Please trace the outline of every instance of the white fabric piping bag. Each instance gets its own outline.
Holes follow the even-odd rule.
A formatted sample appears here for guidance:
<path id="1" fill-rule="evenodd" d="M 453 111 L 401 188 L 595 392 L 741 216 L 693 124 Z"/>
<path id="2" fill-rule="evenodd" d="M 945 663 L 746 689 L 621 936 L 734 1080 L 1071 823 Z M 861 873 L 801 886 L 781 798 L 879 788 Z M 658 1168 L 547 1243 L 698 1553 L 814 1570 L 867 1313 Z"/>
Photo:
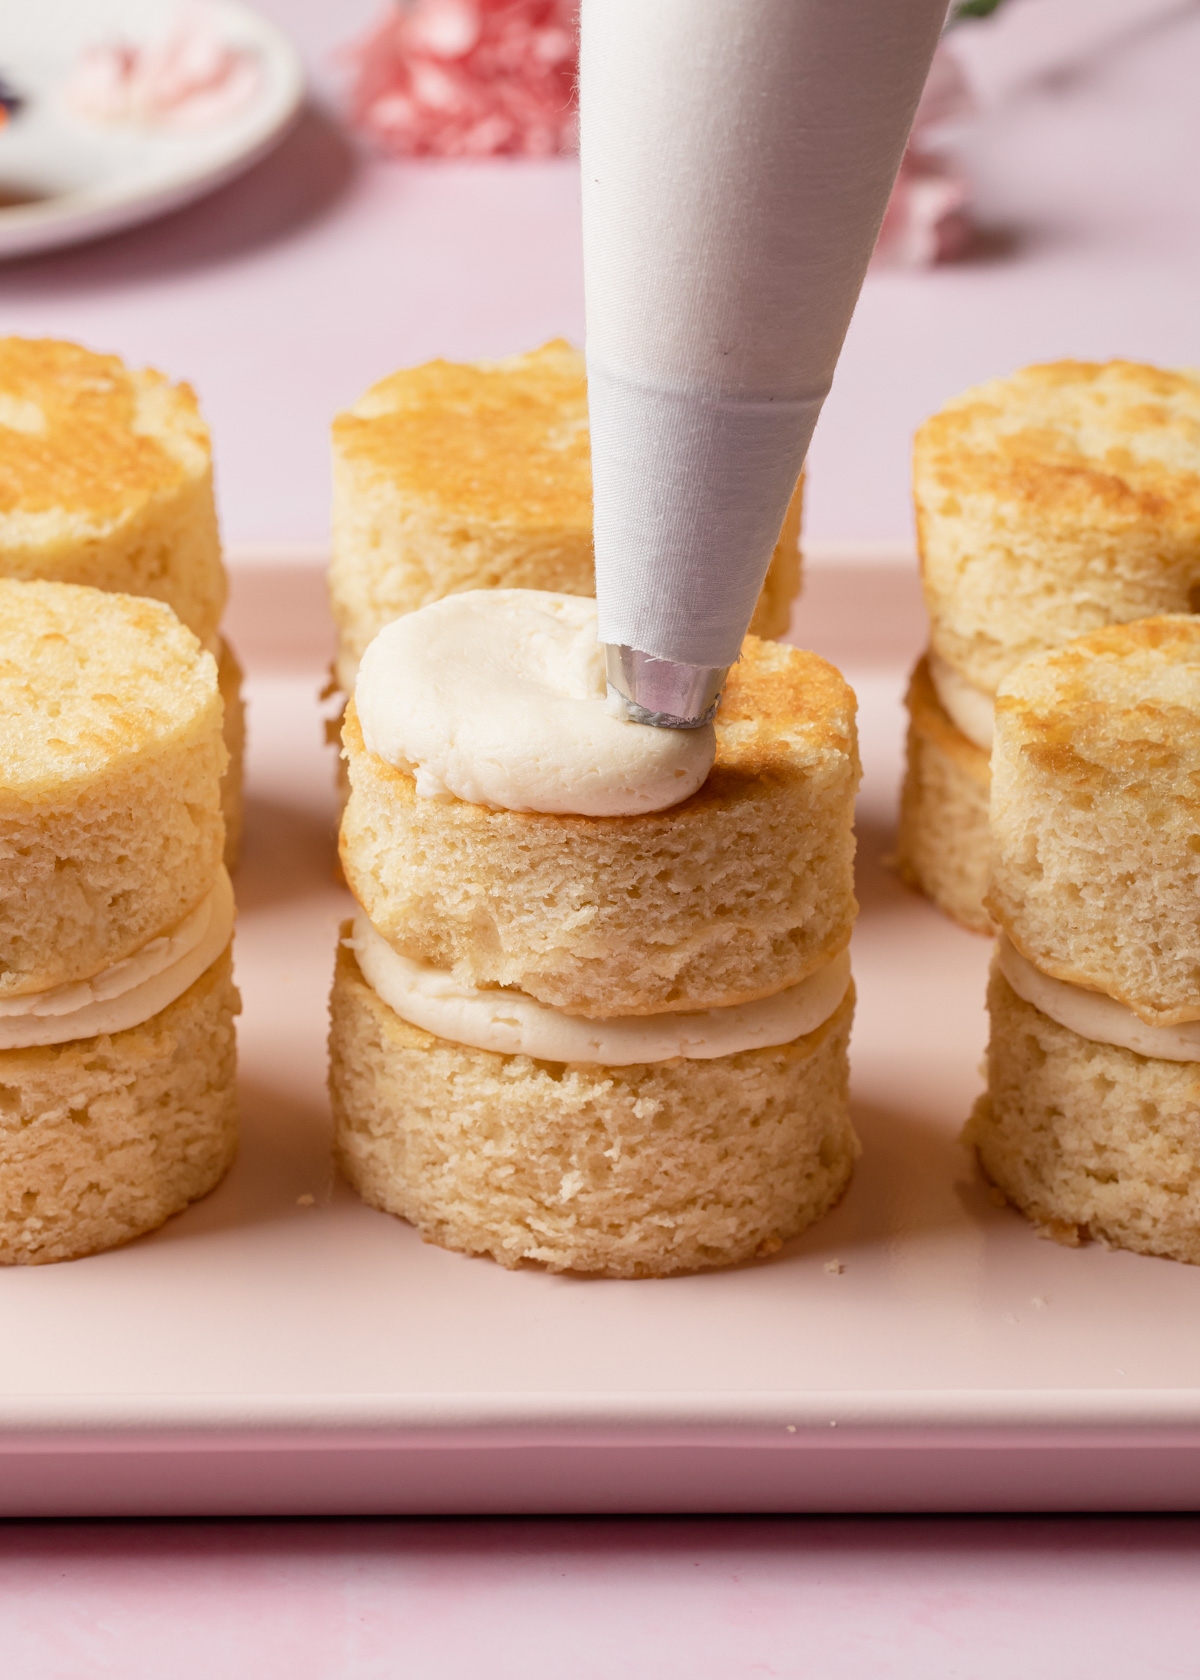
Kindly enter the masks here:
<path id="1" fill-rule="evenodd" d="M 726 668 L 735 661 L 849 323 L 946 11 L 946 0 L 583 0 L 581 19 L 581 162 L 588 368 L 600 637 L 607 646 L 610 684 L 643 722 L 695 724 L 714 706 Z"/>

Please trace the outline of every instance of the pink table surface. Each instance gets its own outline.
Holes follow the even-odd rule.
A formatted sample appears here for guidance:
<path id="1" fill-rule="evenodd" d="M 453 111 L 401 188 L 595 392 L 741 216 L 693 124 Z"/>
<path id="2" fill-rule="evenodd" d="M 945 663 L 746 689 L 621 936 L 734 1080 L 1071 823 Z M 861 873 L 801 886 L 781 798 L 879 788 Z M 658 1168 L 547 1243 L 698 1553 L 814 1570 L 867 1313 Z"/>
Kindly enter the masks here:
<path id="1" fill-rule="evenodd" d="M 23 1679 L 343 1676 L 664 1676 L 952 1676 L 1192 1676 L 1200 1666 L 1200 1522 L 1186 1520 L 808 1520 L 119 1524 L 9 1524 L 0 1529 L 0 1645 L 5 1673 Z M 394 365 L 427 357 L 501 353 L 582 328 L 575 165 L 386 166 L 365 159 L 340 133 L 326 110 L 337 80 L 329 52 L 374 10 L 373 0 L 265 0 L 262 7 L 295 33 L 312 65 L 316 100 L 292 138 L 249 176 L 187 212 L 100 245 L 0 268 L 2 330 L 72 336 L 193 379 L 215 429 L 225 532 L 233 544 L 323 541 L 327 522 L 326 434 L 329 414 Z M 1167 0 L 1013 0 L 1011 37 L 1045 51 L 979 49 L 987 107 L 964 142 L 992 238 L 975 261 L 929 274 L 877 273 L 869 278 L 812 454 L 809 539 L 854 543 L 908 536 L 907 441 L 917 421 L 962 385 L 1036 358 L 1124 354 L 1167 363 L 1200 363 L 1200 99 L 1200 8 Z"/>

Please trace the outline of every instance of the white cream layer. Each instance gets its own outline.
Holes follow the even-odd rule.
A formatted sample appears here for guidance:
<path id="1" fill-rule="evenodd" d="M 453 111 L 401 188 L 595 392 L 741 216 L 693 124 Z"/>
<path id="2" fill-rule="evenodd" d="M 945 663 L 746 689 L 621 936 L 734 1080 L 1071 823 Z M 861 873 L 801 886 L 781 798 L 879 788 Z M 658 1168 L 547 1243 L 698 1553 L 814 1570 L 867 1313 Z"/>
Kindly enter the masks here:
<path id="1" fill-rule="evenodd" d="M 544 1061 L 622 1066 L 682 1059 L 712 1059 L 789 1042 L 816 1029 L 832 1015 L 844 997 L 850 981 L 850 954 L 845 950 L 800 984 L 756 1002 L 701 1011 L 591 1020 L 569 1015 L 517 991 L 477 989 L 456 981 L 451 974 L 401 957 L 361 912 L 356 916 L 350 945 L 366 980 L 382 1001 L 407 1022 L 450 1042 L 503 1054 L 521 1054 Z"/>
<path id="2" fill-rule="evenodd" d="M 684 731 L 653 728 L 617 717 L 608 711 L 603 651 L 597 640 L 595 601 L 551 592 L 509 589 L 472 591 L 447 597 L 386 625 L 366 650 L 358 672 L 354 697 L 367 750 L 415 776 L 418 796 L 444 800 L 453 797 L 492 808 L 604 817 L 660 810 L 682 802 L 704 782 L 716 754 L 713 727 Z"/>
<path id="3" fill-rule="evenodd" d="M 1089 1040 L 1125 1048 L 1147 1057 L 1176 1062 L 1200 1062 L 1200 1021 L 1168 1026 L 1150 1026 L 1123 1004 L 1102 993 L 1046 976 L 1024 957 L 1003 934 L 997 941 L 996 955 L 999 969 L 1018 996 L 1059 1024 Z"/>
<path id="4" fill-rule="evenodd" d="M 939 701 L 954 725 L 981 750 L 991 753 L 994 732 L 994 695 L 971 683 L 931 649 L 928 655 L 928 666 L 931 680 Z"/>
<path id="5" fill-rule="evenodd" d="M 235 917 L 234 891 L 226 871 L 221 867 L 213 890 L 183 921 L 136 952 L 87 979 L 0 1001 L 0 1050 L 58 1044 L 103 1033 L 115 1033 L 142 1024 L 180 997 L 221 954 L 232 936 Z"/>

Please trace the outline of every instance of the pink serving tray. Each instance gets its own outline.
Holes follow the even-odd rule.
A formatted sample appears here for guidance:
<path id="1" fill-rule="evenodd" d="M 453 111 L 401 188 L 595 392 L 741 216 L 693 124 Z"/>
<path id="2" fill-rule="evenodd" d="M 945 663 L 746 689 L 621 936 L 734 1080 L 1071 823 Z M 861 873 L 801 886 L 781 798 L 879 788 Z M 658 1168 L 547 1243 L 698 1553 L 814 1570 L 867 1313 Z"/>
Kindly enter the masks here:
<path id="1" fill-rule="evenodd" d="M 249 669 L 250 731 L 248 845 L 238 878 L 244 1145 L 227 1183 L 160 1232 L 114 1254 L 0 1275 L 0 1515 L 1075 1509 L 1174 1509 L 1200 1506 L 1200 1270 L 1096 1248 L 1070 1252 L 1038 1239 L 1013 1211 L 994 1206 L 956 1137 L 979 1087 L 987 942 L 950 926 L 887 872 L 904 732 L 900 696 L 925 630 L 912 566 L 901 556 L 847 552 L 812 562 L 795 634 L 842 666 L 860 696 L 865 780 L 860 819 L 862 913 L 854 948 L 860 1003 L 852 1046 L 855 1116 L 866 1149 L 848 1196 L 832 1216 L 769 1262 L 725 1273 L 637 1284 L 518 1273 L 423 1245 L 411 1228 L 362 1206 L 331 1172 L 324 1080 L 325 993 L 345 896 L 334 880 L 332 763 L 317 698 L 330 648 L 319 556 L 260 555 L 237 563 L 230 631 Z"/>

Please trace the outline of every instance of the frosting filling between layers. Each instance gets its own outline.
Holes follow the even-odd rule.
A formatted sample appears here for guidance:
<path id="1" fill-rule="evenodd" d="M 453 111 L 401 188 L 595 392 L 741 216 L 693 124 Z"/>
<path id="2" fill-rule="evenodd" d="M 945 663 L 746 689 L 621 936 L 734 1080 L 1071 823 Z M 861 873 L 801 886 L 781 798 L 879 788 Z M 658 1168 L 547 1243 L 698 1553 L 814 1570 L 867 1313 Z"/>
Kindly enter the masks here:
<path id="1" fill-rule="evenodd" d="M 693 730 L 661 729 L 630 721 L 609 711 L 603 649 L 597 639 L 597 603 L 589 599 L 539 590 L 474 590 L 443 598 L 384 627 L 364 653 L 356 679 L 355 700 L 365 748 L 389 764 L 414 775 L 418 797 L 440 800 L 457 799 L 491 808 L 600 817 L 633 815 L 669 808 L 699 789 L 714 762 L 716 741 L 712 724 Z"/>
<path id="2" fill-rule="evenodd" d="M 1054 1021 L 1086 1039 L 1131 1050 L 1146 1057 L 1175 1062 L 1200 1062 L 1200 1020 L 1169 1026 L 1152 1026 L 1142 1021 L 1130 1008 L 1104 994 L 1045 975 L 1023 956 L 1003 934 L 996 945 L 996 959 L 1001 972 L 1017 995 Z"/>
<path id="3" fill-rule="evenodd" d="M 418 963 L 397 953 L 360 910 L 347 943 L 355 953 L 362 975 L 383 1002 L 405 1021 L 440 1038 L 474 1048 L 556 1062 L 627 1066 L 676 1059 L 711 1059 L 787 1043 L 815 1030 L 835 1012 L 850 984 L 850 953 L 845 949 L 807 979 L 765 999 L 707 1010 L 594 1020 L 568 1015 L 523 993 L 504 989 L 481 989 L 456 981 L 450 973 Z"/>
<path id="4" fill-rule="evenodd" d="M 993 745 L 995 700 L 993 694 L 971 683 L 931 649 L 928 654 L 928 669 L 937 698 L 951 721 L 969 741 L 989 754 Z"/>
<path id="5" fill-rule="evenodd" d="M 227 872 L 221 867 L 211 893 L 171 931 L 86 980 L 0 1000 L 0 1050 L 51 1045 L 124 1030 L 140 1025 L 180 997 L 221 954 L 232 936 L 235 917 L 234 892 Z"/>

